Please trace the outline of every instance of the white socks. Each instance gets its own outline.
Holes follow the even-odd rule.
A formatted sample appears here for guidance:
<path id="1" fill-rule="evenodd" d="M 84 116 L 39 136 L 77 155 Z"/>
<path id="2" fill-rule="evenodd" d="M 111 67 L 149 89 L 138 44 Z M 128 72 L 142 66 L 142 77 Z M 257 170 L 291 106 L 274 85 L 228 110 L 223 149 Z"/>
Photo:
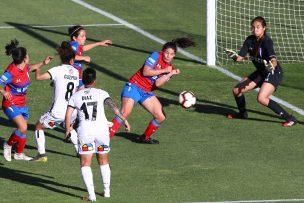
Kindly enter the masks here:
<path id="1" fill-rule="evenodd" d="M 109 165 L 110 164 L 105 164 L 107 165 L 100 165 L 100 169 L 103 182 L 104 192 L 104 197 L 108 197 L 109 199 L 110 195 L 110 187 L 111 171 Z"/>
<path id="2" fill-rule="evenodd" d="M 35 130 L 35 135 L 38 151 L 39 154 L 43 154 L 47 153 L 45 151 L 45 138 L 44 131 L 42 130 Z"/>
<path id="3" fill-rule="evenodd" d="M 89 194 L 89 199 L 92 200 L 96 200 L 96 197 L 94 189 L 93 176 L 91 168 L 92 167 L 86 166 L 82 167 L 81 168 L 81 174 L 84 182 L 86 186 L 87 190 Z"/>
<path id="4" fill-rule="evenodd" d="M 78 139 L 77 132 L 75 130 L 71 130 L 73 131 L 70 131 L 71 136 L 70 139 L 74 146 L 76 153 L 78 153 L 79 148 L 77 147 L 79 147 L 78 143 Z"/>

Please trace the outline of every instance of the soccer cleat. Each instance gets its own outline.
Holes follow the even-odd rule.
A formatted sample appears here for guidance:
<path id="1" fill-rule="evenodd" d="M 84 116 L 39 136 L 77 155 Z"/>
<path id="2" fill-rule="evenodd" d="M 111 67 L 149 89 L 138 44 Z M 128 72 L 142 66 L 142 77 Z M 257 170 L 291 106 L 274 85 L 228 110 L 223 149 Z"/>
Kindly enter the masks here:
<path id="1" fill-rule="evenodd" d="M 85 197 L 83 197 L 82 200 L 86 202 L 96 202 L 96 199 L 91 199 L 87 196 Z"/>
<path id="2" fill-rule="evenodd" d="M 290 117 L 286 122 L 282 123 L 282 126 L 285 127 L 290 127 L 296 125 L 298 122 L 296 118 L 292 116 L 290 116 Z"/>
<path id="3" fill-rule="evenodd" d="M 32 157 L 27 156 L 23 153 L 15 153 L 14 156 L 15 161 L 16 160 L 20 160 L 29 161 L 33 159 Z"/>
<path id="4" fill-rule="evenodd" d="M 4 152 L 3 153 L 5 160 L 10 162 L 12 160 L 11 156 L 11 152 L 12 146 L 8 145 L 7 142 L 4 142 L 3 146 Z"/>
<path id="5" fill-rule="evenodd" d="M 159 141 L 151 138 L 145 139 L 145 135 L 144 135 L 137 137 L 136 141 L 139 143 L 146 144 L 159 144 Z"/>
<path id="6" fill-rule="evenodd" d="M 247 111 L 243 111 L 245 112 L 241 112 L 233 114 L 229 114 L 228 113 L 227 118 L 232 119 L 247 119 L 248 117 L 248 115 Z"/>
<path id="7" fill-rule="evenodd" d="M 30 161 L 39 162 L 47 162 L 48 160 L 48 156 L 47 158 L 46 154 L 38 154 L 37 156 L 33 157 L 34 158 Z"/>

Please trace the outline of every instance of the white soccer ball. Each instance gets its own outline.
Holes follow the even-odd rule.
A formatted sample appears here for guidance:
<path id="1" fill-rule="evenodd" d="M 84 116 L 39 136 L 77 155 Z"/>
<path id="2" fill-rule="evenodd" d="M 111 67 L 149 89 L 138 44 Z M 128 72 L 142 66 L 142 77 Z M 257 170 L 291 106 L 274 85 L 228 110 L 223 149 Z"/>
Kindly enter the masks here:
<path id="1" fill-rule="evenodd" d="M 189 91 L 184 91 L 179 94 L 179 102 L 181 106 L 185 108 L 189 108 L 195 105 L 196 101 L 196 98 L 193 92 Z"/>

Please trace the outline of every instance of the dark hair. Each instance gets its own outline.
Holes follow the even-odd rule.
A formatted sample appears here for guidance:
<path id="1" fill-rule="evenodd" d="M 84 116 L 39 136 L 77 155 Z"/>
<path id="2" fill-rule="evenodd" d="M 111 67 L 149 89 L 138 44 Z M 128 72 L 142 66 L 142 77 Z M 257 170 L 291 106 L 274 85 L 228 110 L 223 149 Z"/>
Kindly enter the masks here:
<path id="1" fill-rule="evenodd" d="M 167 42 L 163 45 L 162 50 L 163 51 L 169 48 L 173 49 L 176 53 L 177 49 L 177 47 L 185 48 L 191 46 L 195 46 L 195 43 L 192 38 L 184 37 L 180 38 L 173 39 L 171 42 Z"/>
<path id="2" fill-rule="evenodd" d="M 86 68 L 83 72 L 83 76 L 82 80 L 85 86 L 86 85 L 91 85 L 96 79 L 96 71 L 92 68 Z"/>
<path id="3" fill-rule="evenodd" d="M 75 59 L 76 54 L 74 50 L 72 48 L 70 43 L 66 41 L 62 41 L 61 46 L 57 48 L 57 52 L 60 57 L 62 64 L 68 64 L 72 65 L 70 63 L 71 59 Z"/>
<path id="4" fill-rule="evenodd" d="M 22 63 L 27 54 L 27 50 L 23 47 L 18 47 L 19 42 L 15 39 L 13 40 L 5 46 L 6 51 L 5 52 L 7 56 L 12 55 L 13 63 L 18 65 Z"/>
<path id="5" fill-rule="evenodd" d="M 261 16 L 259 16 L 255 17 L 253 20 L 252 18 L 251 25 L 252 26 L 254 25 L 252 24 L 256 21 L 260 22 L 264 28 L 265 27 L 266 27 L 266 22 L 265 18 Z M 266 34 L 266 29 L 265 30 L 264 34 L 265 32 Z"/>
<path id="6" fill-rule="evenodd" d="M 78 37 L 79 34 L 81 30 L 85 30 L 83 29 L 85 28 L 79 25 L 77 25 L 70 27 L 68 30 L 68 35 L 69 35 L 71 40 L 73 41 L 73 37 Z"/>

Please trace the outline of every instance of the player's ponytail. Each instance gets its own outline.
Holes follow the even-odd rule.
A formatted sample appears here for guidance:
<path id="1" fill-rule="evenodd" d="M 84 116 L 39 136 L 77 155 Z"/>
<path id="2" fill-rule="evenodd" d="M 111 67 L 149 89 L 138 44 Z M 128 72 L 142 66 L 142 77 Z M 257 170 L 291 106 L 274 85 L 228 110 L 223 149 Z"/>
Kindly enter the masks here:
<path id="1" fill-rule="evenodd" d="M 62 64 L 66 64 L 73 65 L 69 63 L 72 61 L 71 60 L 71 59 L 75 59 L 76 54 L 74 50 L 72 48 L 70 43 L 66 41 L 63 41 L 61 44 L 61 46 L 57 48 L 57 52 L 60 57 L 61 61 Z"/>
<path id="2" fill-rule="evenodd" d="M 85 30 L 83 29 L 85 28 L 79 25 L 74 25 L 76 26 L 73 26 L 68 29 L 68 33 L 70 37 L 71 41 L 75 40 L 72 38 L 75 37 L 77 38 L 81 30 Z"/>
<path id="3" fill-rule="evenodd" d="M 19 43 L 15 38 L 14 40 L 13 40 L 5 46 L 6 51 L 5 52 L 7 56 L 12 55 L 13 63 L 18 65 L 22 63 L 27 54 L 27 50 L 23 47 L 18 47 Z"/>
<path id="4" fill-rule="evenodd" d="M 190 46 L 195 46 L 195 42 L 191 39 L 193 38 L 183 37 L 182 38 L 178 38 L 174 39 L 170 42 L 165 43 L 162 48 L 162 51 L 167 50 L 165 49 L 169 48 L 173 49 L 176 53 L 177 50 L 177 47 L 186 48 Z"/>

